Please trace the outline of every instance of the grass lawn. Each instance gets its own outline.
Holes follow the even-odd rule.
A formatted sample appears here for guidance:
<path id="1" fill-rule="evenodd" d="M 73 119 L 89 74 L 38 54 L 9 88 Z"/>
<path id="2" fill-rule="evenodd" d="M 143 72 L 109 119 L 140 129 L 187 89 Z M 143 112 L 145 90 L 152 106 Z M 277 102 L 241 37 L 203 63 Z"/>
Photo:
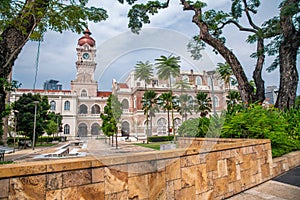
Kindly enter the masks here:
<path id="1" fill-rule="evenodd" d="M 153 142 L 146 144 L 148 143 L 135 143 L 135 145 L 142 146 L 142 147 L 151 148 L 156 150 L 160 150 L 160 145 L 163 144 L 168 144 L 171 142 L 167 141 L 165 142 Z"/>

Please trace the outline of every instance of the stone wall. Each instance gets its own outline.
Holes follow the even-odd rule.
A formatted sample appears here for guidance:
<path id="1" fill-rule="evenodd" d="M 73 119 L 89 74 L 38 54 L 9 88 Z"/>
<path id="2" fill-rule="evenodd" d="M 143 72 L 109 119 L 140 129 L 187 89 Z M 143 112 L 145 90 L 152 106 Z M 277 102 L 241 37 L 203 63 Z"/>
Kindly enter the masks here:
<path id="1" fill-rule="evenodd" d="M 269 140 L 234 140 L 223 142 L 212 139 L 207 139 L 209 145 L 203 145 L 199 148 L 185 148 L 155 152 L 148 152 L 132 154 L 127 156 L 93 157 L 55 160 L 51 161 L 11 164 L 0 166 L 0 199 L 77 199 L 143 199 L 147 200 L 158 199 L 178 199 L 182 200 L 203 199 L 221 199 L 228 197 L 268 180 L 274 176 L 273 170 L 280 171 L 284 163 L 295 162 L 293 166 L 298 165 L 295 160 L 288 157 L 282 161 L 278 161 L 276 166 L 273 165 L 270 142 Z"/>

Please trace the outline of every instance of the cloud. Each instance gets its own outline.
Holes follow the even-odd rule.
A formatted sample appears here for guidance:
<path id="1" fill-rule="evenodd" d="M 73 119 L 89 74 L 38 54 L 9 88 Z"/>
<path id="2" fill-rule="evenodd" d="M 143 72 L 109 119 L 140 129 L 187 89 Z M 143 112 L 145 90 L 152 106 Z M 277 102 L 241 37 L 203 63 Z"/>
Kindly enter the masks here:
<path id="1" fill-rule="evenodd" d="M 111 78 L 119 78 L 120 81 L 130 69 L 131 71 L 138 60 L 153 60 L 165 52 L 167 54 L 173 52 L 172 48 L 176 48 L 177 44 L 182 50 L 186 44 L 183 40 L 179 43 L 175 36 L 163 35 L 168 32 L 176 32 L 182 35 L 186 38 L 185 42 L 193 36 L 199 34 L 199 29 L 192 21 L 193 12 L 189 11 L 182 11 L 182 7 L 178 1 L 171 1 L 170 7 L 164 10 L 160 10 L 158 14 L 150 18 L 151 24 L 146 26 L 142 31 L 140 37 L 131 33 L 127 26 L 128 23 L 127 14 L 129 6 L 120 4 L 116 1 L 106 1 L 92 0 L 89 5 L 93 6 L 102 7 L 107 10 L 109 17 L 107 20 L 99 23 L 89 23 L 89 27 L 93 37 L 96 41 L 97 49 L 97 70 L 94 79 L 99 80 L 99 87 L 104 90 L 111 90 Z M 63 89 L 69 89 L 71 80 L 75 79 L 76 73 L 76 67 L 75 63 L 77 59 L 76 51 L 77 41 L 83 34 L 72 33 L 68 31 L 61 34 L 49 31 L 42 42 L 40 52 L 37 88 L 41 88 L 44 81 L 51 79 L 59 80 L 63 85 Z M 37 42 L 28 42 L 23 49 L 14 65 L 13 78 L 23 83 L 22 88 L 32 88 L 35 74 L 35 66 L 37 51 Z M 226 32 L 228 45 L 234 51 L 245 68 L 249 79 L 251 79 L 253 68 L 256 62 L 248 56 L 255 51 L 255 46 L 245 44 L 246 36 L 236 29 L 231 27 Z M 254 17 L 259 24 L 266 19 L 271 17 L 278 12 L 278 4 L 282 1 L 278 0 L 271 1 L 261 1 L 262 5 L 258 15 Z M 217 62 L 224 62 L 223 58 L 219 55 L 215 55 L 210 47 L 206 48 L 206 57 L 213 63 L 209 65 L 200 65 L 199 71 L 205 70 L 207 66 L 216 67 Z M 230 9 L 231 0 L 206 0 L 208 5 L 207 9 Z M 267 83 L 278 84 L 278 75 L 271 75 L 264 73 Z M 150 35 L 149 27 L 150 28 L 169 30 Z M 188 54 L 184 54 L 183 59 L 186 63 L 190 63 Z M 170 48 L 170 50 L 157 45 L 161 43 Z M 112 72 L 104 69 L 108 66 L 115 71 Z M 155 41 L 155 45 L 150 46 L 151 41 Z M 106 75 L 101 75 L 101 71 L 106 71 Z M 266 64 L 271 63 L 267 59 Z"/>

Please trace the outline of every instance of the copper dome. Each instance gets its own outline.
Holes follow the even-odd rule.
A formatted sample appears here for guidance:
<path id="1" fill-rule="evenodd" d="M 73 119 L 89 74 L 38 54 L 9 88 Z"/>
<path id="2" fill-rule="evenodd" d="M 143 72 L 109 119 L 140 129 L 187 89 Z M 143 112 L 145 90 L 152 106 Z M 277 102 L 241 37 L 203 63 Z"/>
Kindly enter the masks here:
<path id="1" fill-rule="evenodd" d="M 82 46 L 82 45 L 86 44 L 86 43 L 92 47 L 95 46 L 95 41 L 91 36 L 90 38 L 91 33 L 88 28 L 87 30 L 83 32 L 84 34 L 85 35 L 78 40 L 78 45 Z"/>

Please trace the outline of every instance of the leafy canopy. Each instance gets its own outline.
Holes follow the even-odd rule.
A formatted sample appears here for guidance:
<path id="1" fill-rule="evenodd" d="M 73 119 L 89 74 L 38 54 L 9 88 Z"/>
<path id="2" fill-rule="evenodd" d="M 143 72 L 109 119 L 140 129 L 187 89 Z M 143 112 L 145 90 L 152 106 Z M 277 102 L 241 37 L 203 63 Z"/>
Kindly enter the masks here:
<path id="1" fill-rule="evenodd" d="M 30 37 L 31 39 L 36 40 L 41 39 L 43 34 L 49 29 L 61 33 L 67 30 L 78 33 L 82 32 L 83 28 L 87 26 L 87 21 L 92 21 L 96 23 L 106 19 L 108 17 L 107 13 L 103 8 L 99 8 L 92 6 L 89 7 L 88 4 L 89 0 L 68 0 L 64 1 L 60 0 L 36 0 L 31 2 L 20 0 L 1 0 L 0 5 L 0 31 L 5 29 L 10 26 L 13 26 L 22 31 L 26 31 L 25 30 L 24 24 L 16 20 L 21 13 L 25 16 L 23 17 L 32 15 L 36 19 L 41 21 L 36 21 L 37 25 Z M 32 6 L 41 4 L 43 3 L 47 4 L 47 8 L 45 13 L 42 9 L 37 9 L 37 11 L 33 11 L 27 8 L 24 14 L 24 9 Z"/>

